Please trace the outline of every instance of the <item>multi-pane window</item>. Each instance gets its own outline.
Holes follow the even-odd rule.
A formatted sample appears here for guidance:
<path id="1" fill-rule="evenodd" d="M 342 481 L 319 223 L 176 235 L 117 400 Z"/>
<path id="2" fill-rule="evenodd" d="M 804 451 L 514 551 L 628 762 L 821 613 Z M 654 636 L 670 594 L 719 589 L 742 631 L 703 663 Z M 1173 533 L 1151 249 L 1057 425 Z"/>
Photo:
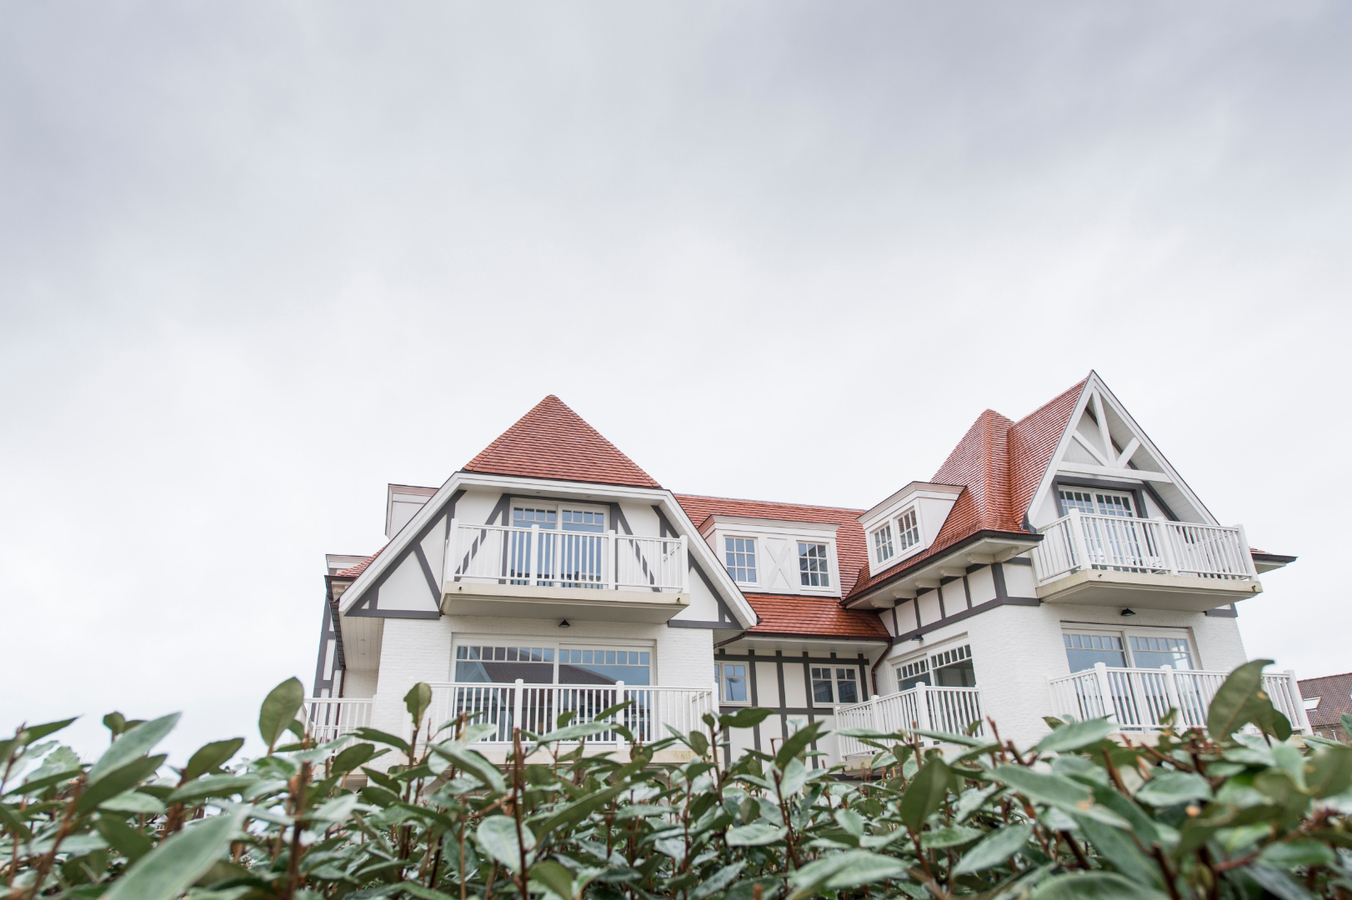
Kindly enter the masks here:
<path id="1" fill-rule="evenodd" d="M 922 658 L 905 663 L 896 669 L 899 686 L 899 690 L 905 691 L 921 683 L 930 684 L 930 679 L 927 658 Z"/>
<path id="2" fill-rule="evenodd" d="M 1131 495 L 1123 493 L 1080 489 L 1062 488 L 1058 493 L 1066 515 L 1073 509 L 1085 514 L 1091 514 L 1131 518 L 1135 516 Z"/>
<path id="3" fill-rule="evenodd" d="M 561 514 L 562 520 L 562 530 L 599 533 L 604 531 L 605 517 L 604 512 L 569 509 L 563 509 Z"/>
<path id="4" fill-rule="evenodd" d="M 917 516 L 915 509 L 909 509 L 898 519 L 898 535 L 899 551 L 904 551 L 918 544 L 920 539 Z"/>
<path id="5" fill-rule="evenodd" d="M 976 682 L 970 646 L 965 644 L 937 652 L 928 656 L 906 662 L 896 669 L 900 690 L 907 690 L 921 683 L 945 687 L 975 687 Z"/>
<path id="6" fill-rule="evenodd" d="M 1193 666 L 1189 643 L 1185 637 L 1137 636 L 1133 635 L 1128 638 L 1134 667 L 1142 668 L 1159 668 L 1167 664 L 1176 670 L 1191 670 Z"/>
<path id="7" fill-rule="evenodd" d="M 801 586 L 829 587 L 830 585 L 826 544 L 798 542 L 798 550 Z"/>
<path id="8" fill-rule="evenodd" d="M 716 668 L 716 678 L 719 685 L 720 702 L 727 703 L 744 703 L 749 702 L 747 671 L 746 665 L 741 663 L 717 663 Z"/>
<path id="9" fill-rule="evenodd" d="M 823 666 L 810 668 L 814 705 L 829 705 L 835 703 L 855 703 L 859 701 L 858 678 L 857 670 L 850 667 Z"/>
<path id="10" fill-rule="evenodd" d="M 876 563 L 882 563 L 891 558 L 894 554 L 891 525 L 887 523 L 872 533 L 873 541 L 874 558 Z"/>
<path id="11" fill-rule="evenodd" d="M 650 652 L 644 651 L 601 649 L 560 649 L 559 654 L 559 671 L 558 680 L 560 684 L 613 684 L 622 681 L 627 685 L 650 685 Z"/>
<path id="12" fill-rule="evenodd" d="M 1093 668 L 1099 661 L 1109 667 L 1155 669 L 1167 665 L 1176 670 L 1190 670 L 1196 668 L 1189 639 L 1183 635 L 1167 635 L 1116 632 L 1112 633 L 1064 633 L 1063 639 L 1071 672 L 1077 672 Z"/>
<path id="13" fill-rule="evenodd" d="M 729 572 L 738 583 L 757 583 L 755 542 L 754 538 L 726 537 L 725 542 L 726 565 Z"/>
<path id="14" fill-rule="evenodd" d="M 1068 633 L 1063 635 L 1069 665 L 1072 672 L 1082 671 L 1093 668 L 1095 664 L 1101 662 L 1110 667 L 1126 667 L 1126 658 L 1122 638 L 1117 635 L 1085 634 L 1072 634 Z"/>
<path id="15" fill-rule="evenodd" d="M 481 683 L 511 683 L 520 678 L 524 683 L 543 684 L 554 683 L 555 648 L 504 646 L 481 646 L 458 646 L 456 653 L 455 678 L 456 682 Z"/>

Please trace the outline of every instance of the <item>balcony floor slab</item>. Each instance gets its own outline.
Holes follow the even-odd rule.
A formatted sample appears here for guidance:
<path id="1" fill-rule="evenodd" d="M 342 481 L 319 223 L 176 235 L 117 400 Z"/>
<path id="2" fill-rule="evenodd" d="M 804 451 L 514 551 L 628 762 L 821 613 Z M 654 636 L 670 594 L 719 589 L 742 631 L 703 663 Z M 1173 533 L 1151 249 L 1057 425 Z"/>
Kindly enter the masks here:
<path id="1" fill-rule="evenodd" d="M 1037 595 L 1044 603 L 1066 603 L 1105 607 L 1132 607 L 1200 612 L 1220 607 L 1262 593 L 1261 584 L 1256 580 L 1222 579 L 1093 569 L 1076 572 L 1043 585 L 1037 589 Z"/>
<path id="2" fill-rule="evenodd" d="M 489 616 L 519 618 L 568 619 L 662 624 L 689 607 L 689 593 L 556 587 L 464 582 L 447 582 L 444 587 L 441 609 L 446 615 Z"/>

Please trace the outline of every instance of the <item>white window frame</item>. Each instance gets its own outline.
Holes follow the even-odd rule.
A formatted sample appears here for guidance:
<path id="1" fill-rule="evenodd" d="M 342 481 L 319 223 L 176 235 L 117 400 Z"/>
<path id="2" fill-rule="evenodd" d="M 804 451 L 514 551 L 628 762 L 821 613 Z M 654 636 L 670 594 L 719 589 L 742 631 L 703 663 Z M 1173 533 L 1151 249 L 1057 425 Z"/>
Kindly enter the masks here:
<path id="1" fill-rule="evenodd" d="M 720 549 L 720 559 L 723 563 L 725 570 L 737 585 L 757 586 L 761 584 L 763 567 L 760 543 L 758 535 L 740 532 L 723 532 L 719 535 L 723 545 Z M 728 540 L 743 540 L 750 541 L 755 560 L 754 569 L 756 576 L 755 580 L 742 581 L 737 579 L 735 572 L 735 568 L 727 564 L 727 552 L 738 552 L 726 550 Z"/>
<path id="2" fill-rule="evenodd" d="M 894 564 L 897 558 L 892 524 L 890 520 L 881 524 L 870 533 L 870 554 L 872 565 L 879 567 L 889 567 Z M 884 557 L 880 556 L 881 551 L 885 545 L 888 555 Z M 887 531 L 884 539 L 883 531 Z"/>
<path id="3" fill-rule="evenodd" d="M 867 699 L 858 665 L 848 661 L 836 660 L 823 661 L 810 659 L 807 663 L 809 705 L 814 708 L 831 708 L 838 705 L 854 705 Z M 828 703 L 817 701 L 813 689 L 815 680 L 812 674 L 812 669 L 828 669 L 832 686 L 833 700 Z M 846 681 L 855 684 L 856 700 L 847 702 L 840 700 L 839 681 Z M 847 670 L 854 675 L 854 679 L 838 677 L 838 669 Z"/>
<path id="4" fill-rule="evenodd" d="M 729 660 L 716 657 L 716 682 L 718 689 L 717 705 L 726 706 L 751 706 L 751 668 L 753 663 L 749 661 Z M 745 670 L 743 677 L 745 681 L 746 691 L 746 700 L 728 700 L 725 695 L 725 688 L 727 675 L 723 666 L 742 666 Z"/>
<path id="5" fill-rule="evenodd" d="M 1144 668 L 1137 664 L 1131 644 L 1131 637 L 1153 637 L 1177 639 L 1181 638 L 1185 641 L 1194 669 L 1177 671 L 1203 671 L 1203 664 L 1195 641 L 1190 629 L 1158 626 L 1138 626 L 1115 627 L 1098 624 L 1082 624 L 1071 622 L 1061 622 L 1062 635 L 1069 634 L 1113 636 L 1121 639 L 1126 660 L 1126 668 Z"/>
<path id="6" fill-rule="evenodd" d="M 967 656 L 960 658 L 975 660 L 975 655 L 971 648 L 972 641 L 967 633 L 957 637 L 946 639 L 937 645 L 921 649 L 891 661 L 893 675 L 898 690 L 900 691 L 903 679 L 902 670 L 906 667 L 923 661 L 925 665 L 925 672 L 930 678 L 930 687 L 934 685 L 936 667 L 934 663 L 935 658 L 963 647 L 967 648 Z"/>
<path id="7" fill-rule="evenodd" d="M 562 514 L 566 510 L 596 513 L 602 515 L 602 533 L 609 531 L 611 526 L 608 507 L 592 503 L 552 500 L 540 501 L 529 498 L 512 498 L 507 515 L 508 527 L 515 527 L 514 512 L 518 507 L 552 510 L 556 514 L 555 528 L 550 530 L 563 530 Z M 583 533 L 596 533 L 594 532 L 579 532 Z"/>
<path id="8" fill-rule="evenodd" d="M 927 545 L 926 534 L 918 503 L 913 503 L 896 512 L 869 532 L 869 547 L 871 571 L 878 571 L 891 567 L 908 558 L 921 552 Z M 889 545 L 891 549 L 891 556 L 884 560 L 878 560 L 874 536 L 889 528 Z M 911 535 L 911 540 L 906 542 L 907 535 Z"/>
<path id="9" fill-rule="evenodd" d="M 561 652 L 565 650 L 599 650 L 649 653 L 649 686 L 638 685 L 634 687 L 658 687 L 656 676 L 658 663 L 655 641 L 641 639 L 621 641 L 610 639 L 589 640 L 585 639 L 561 640 L 556 637 L 548 639 L 524 635 L 478 634 L 460 633 L 453 639 L 450 654 L 450 665 L 449 680 L 455 684 L 455 670 L 460 647 L 501 646 L 511 648 L 529 647 L 553 650 L 553 679 L 548 686 L 562 686 L 558 680 Z"/>
<path id="10" fill-rule="evenodd" d="M 809 538 L 797 538 L 792 540 L 798 552 L 795 557 L 799 576 L 799 583 L 796 587 L 805 592 L 834 592 L 833 583 L 835 576 L 831 563 L 833 555 L 832 546 L 828 541 Z M 816 585 L 802 583 L 802 578 L 812 573 L 803 570 L 802 565 L 804 559 L 815 559 L 819 560 L 820 565 L 818 573 L 825 578 L 825 583 Z M 804 550 L 811 547 L 821 547 L 821 554 L 817 557 L 809 557 L 805 555 Z"/>
<path id="11" fill-rule="evenodd" d="M 1111 515 L 1102 511 L 1099 502 L 1099 495 L 1125 498 L 1128 502 L 1132 513 L 1130 517 L 1123 516 L 1118 518 L 1140 518 L 1144 516 L 1144 511 L 1139 508 L 1138 498 L 1132 491 L 1117 489 L 1105 489 L 1073 484 L 1059 484 L 1056 491 L 1056 501 L 1062 516 L 1069 514 L 1070 510 L 1062 494 L 1065 492 L 1086 494 L 1093 498 L 1093 504 L 1094 509 L 1092 513 L 1081 510 L 1082 514 L 1103 515 Z"/>

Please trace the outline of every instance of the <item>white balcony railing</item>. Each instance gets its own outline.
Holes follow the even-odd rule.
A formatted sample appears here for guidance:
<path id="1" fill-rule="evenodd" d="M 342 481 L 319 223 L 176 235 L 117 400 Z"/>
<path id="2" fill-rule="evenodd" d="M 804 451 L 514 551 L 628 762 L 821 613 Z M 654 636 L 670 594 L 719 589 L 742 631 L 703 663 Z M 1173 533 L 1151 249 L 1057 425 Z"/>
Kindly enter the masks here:
<path id="1" fill-rule="evenodd" d="M 862 703 L 837 707 L 835 711 L 836 729 L 861 728 L 887 733 L 915 729 L 961 734 L 974 722 L 980 722 L 982 717 L 979 690 L 975 687 L 936 687 L 920 684 L 904 691 L 876 697 Z M 877 751 L 856 739 L 841 735 L 839 749 L 842 760 L 863 755 L 871 755 Z"/>
<path id="2" fill-rule="evenodd" d="M 303 704 L 303 718 L 314 740 L 322 744 L 352 733 L 358 728 L 371 726 L 373 699 L 323 698 L 306 698 Z"/>
<path id="3" fill-rule="evenodd" d="M 1094 668 L 1050 680 L 1053 709 L 1057 716 L 1071 716 L 1079 720 L 1108 716 L 1114 718 L 1122 732 L 1145 732 L 1159 730 L 1162 717 L 1171 709 L 1178 709 L 1177 728 L 1205 727 L 1207 712 L 1212 700 L 1229 673 L 1212 671 L 1175 670 L 1168 666 L 1157 669 L 1115 668 L 1099 663 Z M 1294 671 L 1263 675 L 1263 688 L 1276 708 L 1286 716 L 1295 730 L 1308 734 L 1310 730 Z"/>
<path id="4" fill-rule="evenodd" d="M 601 713 L 621 703 L 631 704 L 605 720 L 626 726 L 636 742 L 649 743 L 669 736 L 667 725 L 683 733 L 708 729 L 701 716 L 715 711 L 715 687 L 701 688 L 611 685 L 554 685 L 528 684 L 518 679 L 515 683 L 432 683 L 433 699 L 428 714 L 434 729 L 465 714 L 467 722 L 492 724 L 496 729 L 481 740 L 488 743 L 510 743 L 514 726 L 539 735 L 555 730 L 560 714 L 574 712 L 570 725 L 594 721 Z M 608 731 L 588 737 L 590 743 L 618 743 L 625 740 L 618 732 Z"/>
<path id="5" fill-rule="evenodd" d="M 600 533 L 468 524 L 453 520 L 447 546 L 445 581 L 530 586 L 671 592 L 684 592 L 687 588 L 687 545 L 685 537 L 647 537 L 605 532 Z"/>
<path id="6" fill-rule="evenodd" d="M 1162 520 L 1094 515 L 1074 511 L 1041 530 L 1044 537 L 1031 553 L 1040 586 L 1074 572 L 1089 569 L 1247 580 L 1257 577 L 1243 528 L 1166 521 Z"/>

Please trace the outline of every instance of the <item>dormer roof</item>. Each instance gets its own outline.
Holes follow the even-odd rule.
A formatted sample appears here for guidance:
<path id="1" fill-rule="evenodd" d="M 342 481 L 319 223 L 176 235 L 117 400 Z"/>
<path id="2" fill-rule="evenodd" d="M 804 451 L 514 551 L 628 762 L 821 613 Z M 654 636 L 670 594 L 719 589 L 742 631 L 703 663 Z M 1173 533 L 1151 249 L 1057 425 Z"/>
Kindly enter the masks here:
<path id="1" fill-rule="evenodd" d="M 551 393 L 463 467 L 469 472 L 651 488 L 661 487 L 658 483 L 556 396 Z"/>

